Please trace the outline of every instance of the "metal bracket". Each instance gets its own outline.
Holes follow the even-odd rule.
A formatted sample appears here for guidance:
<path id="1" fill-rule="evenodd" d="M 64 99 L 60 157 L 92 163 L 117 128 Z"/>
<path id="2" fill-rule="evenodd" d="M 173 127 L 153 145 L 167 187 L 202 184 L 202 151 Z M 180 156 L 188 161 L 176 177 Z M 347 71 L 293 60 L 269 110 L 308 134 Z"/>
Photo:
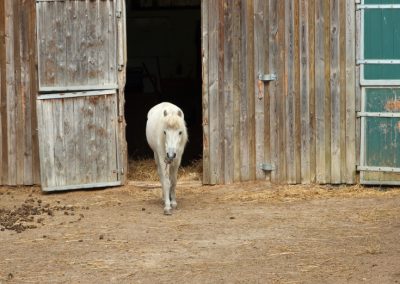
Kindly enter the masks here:
<path id="1" fill-rule="evenodd" d="M 357 4 L 356 6 L 356 10 L 371 9 L 400 9 L 400 4 Z"/>
<path id="2" fill-rule="evenodd" d="M 400 168 L 394 167 L 389 167 L 371 166 L 357 166 L 357 170 L 360 171 L 368 171 L 381 172 L 385 172 L 400 173 Z"/>
<path id="3" fill-rule="evenodd" d="M 122 14 L 122 11 L 116 11 L 116 16 L 117 18 L 121 18 Z"/>
<path id="4" fill-rule="evenodd" d="M 358 59 L 356 62 L 357 65 L 366 64 L 400 64 L 400 59 Z"/>
<path id="5" fill-rule="evenodd" d="M 391 118 L 400 118 L 400 113 L 381 112 L 380 112 L 357 112 L 357 117 L 374 117 Z"/>
<path id="6" fill-rule="evenodd" d="M 122 167 L 121 169 L 118 169 L 112 170 L 113 175 L 114 174 L 119 174 L 124 175 L 124 170 Z"/>
<path id="7" fill-rule="evenodd" d="M 271 164 L 263 163 L 259 165 L 259 168 L 265 171 L 271 171 L 275 170 L 275 166 Z"/>
<path id="8" fill-rule="evenodd" d="M 261 74 L 261 72 L 258 76 L 258 79 L 261 81 L 273 81 L 277 80 L 277 75 L 273 73 L 271 74 Z"/>

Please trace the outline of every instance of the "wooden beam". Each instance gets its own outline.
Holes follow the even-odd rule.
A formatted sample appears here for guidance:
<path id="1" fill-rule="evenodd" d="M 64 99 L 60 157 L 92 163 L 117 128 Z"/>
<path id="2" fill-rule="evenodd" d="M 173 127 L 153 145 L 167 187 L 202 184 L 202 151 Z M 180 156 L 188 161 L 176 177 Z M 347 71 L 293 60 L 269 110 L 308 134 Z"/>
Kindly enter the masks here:
<path id="1" fill-rule="evenodd" d="M 202 41 L 202 109 L 203 123 L 202 121 L 203 129 L 203 184 L 211 184 L 210 150 L 209 145 L 210 140 L 209 121 L 209 55 L 209 19 L 208 15 L 209 11 L 209 0 L 202 0 L 201 5 Z"/>
<path id="2" fill-rule="evenodd" d="M 354 1 L 346 0 L 346 85 L 345 89 L 346 95 L 346 174 L 346 181 L 349 185 L 355 183 L 356 161 L 356 92 L 356 88 L 355 67 L 355 45 L 356 37 L 355 30 L 356 26 L 355 15 L 355 5 Z"/>

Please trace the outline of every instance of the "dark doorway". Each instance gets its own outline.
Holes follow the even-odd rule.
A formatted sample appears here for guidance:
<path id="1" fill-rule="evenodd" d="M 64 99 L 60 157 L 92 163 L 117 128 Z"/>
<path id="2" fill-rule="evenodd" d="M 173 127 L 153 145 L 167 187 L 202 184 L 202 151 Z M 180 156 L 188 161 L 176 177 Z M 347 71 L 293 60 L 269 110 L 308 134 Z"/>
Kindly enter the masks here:
<path id="1" fill-rule="evenodd" d="M 125 93 L 125 115 L 127 123 L 126 134 L 128 146 L 129 159 L 135 159 L 152 158 L 152 153 L 146 141 L 145 134 L 145 127 L 148 110 L 158 102 L 167 101 L 176 104 L 184 111 L 189 135 L 189 140 L 182 161 L 183 166 L 202 157 L 202 113 L 201 90 L 201 46 L 200 21 L 201 15 L 200 0 L 187 1 L 138 1 L 126 1 L 127 19 L 127 40 L 128 50 L 127 79 Z"/>

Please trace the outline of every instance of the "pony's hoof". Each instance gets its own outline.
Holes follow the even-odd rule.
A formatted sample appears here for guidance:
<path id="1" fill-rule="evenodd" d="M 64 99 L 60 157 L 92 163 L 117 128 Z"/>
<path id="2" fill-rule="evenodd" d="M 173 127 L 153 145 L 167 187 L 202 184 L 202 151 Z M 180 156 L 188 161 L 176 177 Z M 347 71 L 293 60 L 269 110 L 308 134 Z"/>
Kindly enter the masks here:
<path id="1" fill-rule="evenodd" d="M 172 202 L 171 205 L 172 209 L 177 209 L 177 203 L 175 202 L 176 203 Z"/>
<path id="2" fill-rule="evenodd" d="M 172 213 L 171 209 L 164 209 L 164 215 L 172 215 Z"/>

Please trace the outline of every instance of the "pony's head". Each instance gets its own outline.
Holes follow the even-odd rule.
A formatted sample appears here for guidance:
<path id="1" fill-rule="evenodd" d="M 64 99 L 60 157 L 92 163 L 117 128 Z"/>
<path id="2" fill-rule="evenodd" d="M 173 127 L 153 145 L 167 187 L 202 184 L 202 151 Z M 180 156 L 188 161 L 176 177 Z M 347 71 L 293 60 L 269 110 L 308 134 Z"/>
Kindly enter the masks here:
<path id="1" fill-rule="evenodd" d="M 187 141 L 187 132 L 184 120 L 182 111 L 178 109 L 177 113 L 173 112 L 168 113 L 168 111 L 164 109 L 164 122 L 165 120 L 163 132 L 164 136 L 166 157 L 165 158 L 166 163 L 170 163 L 176 158 L 178 153 L 182 154 L 184 148 Z"/>

